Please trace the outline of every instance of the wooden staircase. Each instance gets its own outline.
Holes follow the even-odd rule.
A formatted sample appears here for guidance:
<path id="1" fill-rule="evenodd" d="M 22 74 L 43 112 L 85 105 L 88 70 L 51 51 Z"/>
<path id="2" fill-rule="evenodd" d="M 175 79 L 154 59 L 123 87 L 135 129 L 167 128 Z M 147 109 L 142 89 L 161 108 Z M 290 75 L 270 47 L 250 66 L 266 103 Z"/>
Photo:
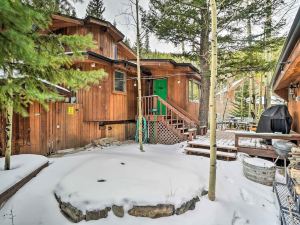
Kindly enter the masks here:
<path id="1" fill-rule="evenodd" d="M 210 152 L 209 137 L 201 137 L 200 139 L 192 141 L 189 141 L 187 147 L 184 148 L 186 154 L 193 155 L 197 155 L 206 157 L 210 157 Z M 237 150 L 234 146 L 227 144 L 231 141 L 224 139 L 221 139 L 217 140 L 217 151 L 216 153 L 217 159 L 222 160 L 231 161 L 236 160 L 237 156 Z"/>
<path id="2" fill-rule="evenodd" d="M 158 140 L 157 143 L 164 142 L 164 139 L 170 139 L 165 141 L 167 143 L 177 143 L 181 141 L 188 140 L 192 140 L 196 138 L 197 130 L 197 122 L 185 115 L 169 103 L 156 95 L 146 96 L 142 97 L 142 109 L 143 115 L 146 119 L 149 125 L 149 132 L 155 133 Z M 153 128 L 151 123 L 155 123 Z"/>

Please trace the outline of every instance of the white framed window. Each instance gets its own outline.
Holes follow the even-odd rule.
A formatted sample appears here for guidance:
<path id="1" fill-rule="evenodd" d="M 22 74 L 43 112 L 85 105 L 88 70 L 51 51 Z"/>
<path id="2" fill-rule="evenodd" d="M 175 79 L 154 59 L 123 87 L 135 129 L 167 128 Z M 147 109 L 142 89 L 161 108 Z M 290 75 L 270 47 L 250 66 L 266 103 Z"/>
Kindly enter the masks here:
<path id="1" fill-rule="evenodd" d="M 117 92 L 126 92 L 126 74 L 123 72 L 119 71 L 115 71 L 114 74 L 114 91 Z"/>
<path id="2" fill-rule="evenodd" d="M 201 95 L 200 84 L 198 81 L 191 79 L 190 78 L 188 87 L 189 101 L 192 102 L 199 103 Z"/>

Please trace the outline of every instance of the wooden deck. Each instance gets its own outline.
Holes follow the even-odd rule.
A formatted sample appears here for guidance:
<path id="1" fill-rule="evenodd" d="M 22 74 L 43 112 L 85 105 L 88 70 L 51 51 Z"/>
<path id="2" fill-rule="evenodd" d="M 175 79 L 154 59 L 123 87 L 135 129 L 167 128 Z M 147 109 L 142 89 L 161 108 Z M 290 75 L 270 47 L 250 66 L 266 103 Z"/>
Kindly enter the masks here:
<path id="1" fill-rule="evenodd" d="M 234 153 L 239 152 L 246 153 L 252 156 L 256 156 L 275 159 L 277 156 L 273 148 L 273 146 L 263 143 L 263 139 L 274 139 L 289 140 L 300 141 L 300 134 L 290 134 L 286 135 L 278 134 L 270 134 L 258 133 L 244 132 L 222 131 L 217 131 L 217 152 L 223 152 L 219 154 L 220 156 L 224 153 Z M 187 154 L 195 154 L 200 151 L 204 153 L 205 155 L 209 156 L 209 152 L 204 150 L 210 149 L 209 133 L 205 136 L 201 136 L 194 140 L 189 142 L 187 147 L 185 150 Z"/>

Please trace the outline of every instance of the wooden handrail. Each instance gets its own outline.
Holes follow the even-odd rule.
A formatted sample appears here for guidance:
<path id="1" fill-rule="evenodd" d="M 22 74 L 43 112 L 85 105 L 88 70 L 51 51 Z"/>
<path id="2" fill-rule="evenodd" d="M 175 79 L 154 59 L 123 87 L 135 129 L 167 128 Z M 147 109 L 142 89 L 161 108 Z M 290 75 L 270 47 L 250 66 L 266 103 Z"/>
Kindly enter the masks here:
<path id="1" fill-rule="evenodd" d="M 170 104 L 184 115 L 187 117 L 189 117 L 192 121 L 199 126 L 200 126 L 200 122 L 190 114 L 187 112 L 172 100 L 168 98 L 167 101 L 171 103 Z"/>
<path id="2" fill-rule="evenodd" d="M 298 142 L 299 144 L 300 140 L 300 134 L 286 134 L 268 133 L 260 133 L 242 132 L 239 132 L 235 133 L 235 146 L 238 147 L 239 147 L 239 138 L 255 138 L 270 139 L 274 139 L 289 140 L 289 141 L 293 140 Z"/>
<path id="3" fill-rule="evenodd" d="M 164 115 L 167 119 L 170 116 L 171 125 L 174 124 L 173 121 L 174 120 L 178 121 L 176 123 L 177 125 L 179 120 L 182 120 L 184 124 L 188 126 L 188 128 L 196 127 L 195 126 L 195 122 L 186 116 L 170 104 L 158 96 L 156 95 L 153 95 L 149 96 L 143 96 L 142 99 L 142 106 L 143 114 L 146 115 L 154 115 L 158 113 L 159 115 L 163 115 L 163 112 L 164 110 L 166 115 Z M 162 108 L 165 107 L 165 109 Z"/>

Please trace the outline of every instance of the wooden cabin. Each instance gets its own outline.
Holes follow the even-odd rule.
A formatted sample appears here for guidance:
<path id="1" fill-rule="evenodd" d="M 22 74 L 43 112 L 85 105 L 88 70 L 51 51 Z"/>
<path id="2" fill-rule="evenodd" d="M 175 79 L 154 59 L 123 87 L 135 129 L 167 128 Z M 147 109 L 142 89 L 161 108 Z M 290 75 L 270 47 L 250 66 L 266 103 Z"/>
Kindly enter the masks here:
<path id="1" fill-rule="evenodd" d="M 199 71 L 192 64 L 186 63 L 178 63 L 170 59 L 142 59 L 141 62 L 142 67 L 151 71 L 151 77 L 143 77 L 143 86 L 144 96 L 142 100 L 142 105 L 143 113 L 147 121 L 148 121 L 149 139 L 151 143 L 173 144 L 187 139 L 191 140 L 196 135 L 196 131 L 199 131 L 199 121 L 198 123 L 201 88 L 201 77 Z M 206 130 L 201 130 L 204 134 Z"/>
<path id="2" fill-rule="evenodd" d="M 136 55 L 132 50 L 122 42 L 124 35 L 109 22 L 89 17 L 82 19 L 60 15 L 53 15 L 51 27 L 43 33 L 52 33 L 68 35 L 83 35 L 92 34 L 96 49 L 87 49 L 82 52 L 84 59 L 74 62 L 74 67 L 84 71 L 104 69 L 107 75 L 99 84 L 76 92 L 71 91 L 66 97 L 65 102 L 49 103 L 49 111 L 45 111 L 37 102 L 29 107 L 29 117 L 23 118 L 18 115 L 14 115 L 13 145 L 13 154 L 30 153 L 47 155 L 62 149 L 74 148 L 86 145 L 93 140 L 106 137 L 112 137 L 119 140 L 135 139 L 137 105 L 137 76 Z M 199 110 L 199 103 L 197 99 L 200 93 L 200 84 L 201 78 L 198 70 L 190 64 L 178 63 L 172 60 L 142 60 L 141 74 L 143 81 L 142 86 L 144 96 L 157 95 L 167 102 L 168 106 L 160 105 L 166 109 L 162 118 L 170 114 L 167 107 L 172 106 L 172 115 L 179 114 L 178 121 L 183 122 L 182 117 L 191 124 L 196 124 Z M 188 138 L 185 131 L 182 127 L 179 133 L 179 126 L 168 125 L 170 135 L 182 137 L 175 142 Z M 5 148 L 3 139 L 4 132 L 3 125 L 0 129 L 0 147 L 3 153 Z M 65 54 L 73 54 L 67 48 Z M 189 135 L 194 135 L 195 131 L 189 131 Z"/>
<path id="3" fill-rule="evenodd" d="M 300 133 L 300 9 L 299 9 L 290 31 L 286 40 L 276 68 L 276 70 L 272 80 L 273 88 L 274 92 L 283 99 L 287 102 L 289 111 L 293 119 L 292 130 Z"/>

